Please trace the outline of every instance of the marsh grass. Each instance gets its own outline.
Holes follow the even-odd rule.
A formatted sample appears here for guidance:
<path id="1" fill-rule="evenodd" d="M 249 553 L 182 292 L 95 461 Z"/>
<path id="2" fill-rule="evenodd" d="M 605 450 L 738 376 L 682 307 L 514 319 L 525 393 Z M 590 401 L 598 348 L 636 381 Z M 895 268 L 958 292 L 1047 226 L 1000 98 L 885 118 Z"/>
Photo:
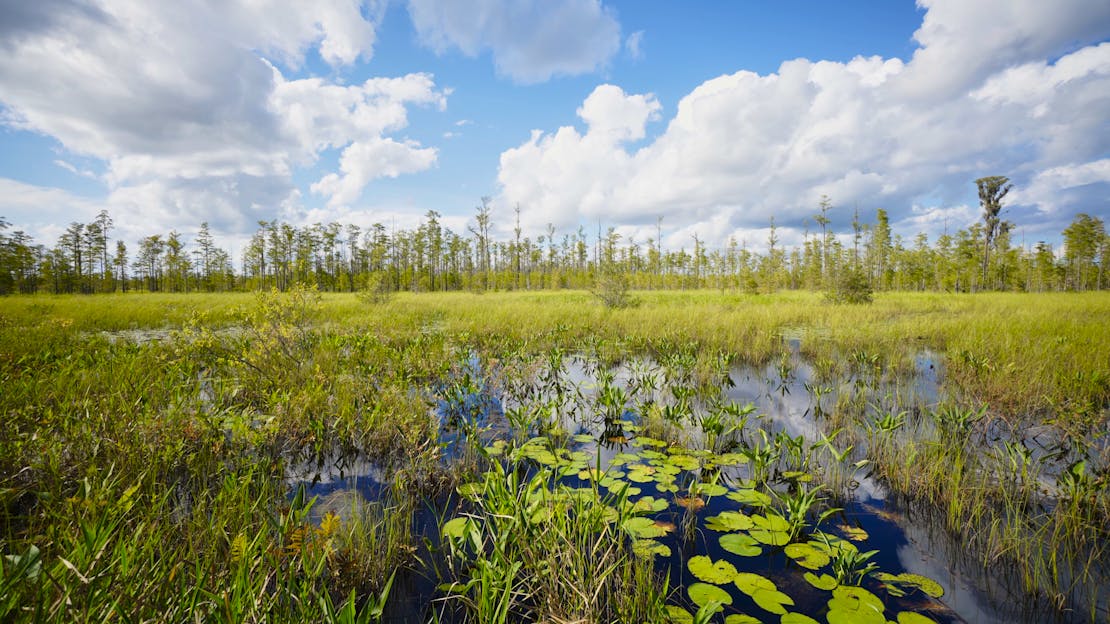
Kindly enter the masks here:
<path id="1" fill-rule="evenodd" d="M 659 372 L 640 371 L 622 396 L 609 396 L 613 411 L 636 410 L 646 433 L 667 442 L 688 443 L 691 428 L 710 435 L 712 451 L 737 444 L 749 454 L 749 470 L 764 485 L 788 471 L 822 472 L 829 497 L 836 501 L 861 467 L 861 459 L 896 490 L 942 509 L 947 529 L 963 538 L 982 564 L 1018 575 L 1025 590 L 1067 608 L 1074 596 L 1105 600 L 1110 480 L 1105 442 L 1110 402 L 1110 299 L 1106 294 L 962 295 L 879 293 L 868 306 L 828 305 L 815 293 L 737 294 L 705 291 L 636 293 L 639 307 L 607 309 L 586 292 L 401 294 L 370 306 L 353 294 L 319 294 L 303 289 L 286 294 L 43 296 L 0 299 L 0 552 L 0 620 L 321 621 L 374 617 L 394 566 L 418 565 L 411 524 L 414 502 L 485 469 L 476 455 L 468 468 L 445 464 L 432 392 L 469 353 L 522 379 L 561 365 L 565 353 L 581 354 L 597 372 L 640 355 L 659 363 Z M 458 551 L 451 578 L 465 586 L 466 611 L 497 619 L 528 610 L 556 621 L 657 618 L 666 588 L 649 566 L 630 554 L 611 523 L 593 524 L 592 515 L 616 505 L 600 497 L 564 496 L 550 480 L 505 473 L 503 487 L 486 498 L 515 501 L 482 525 L 481 538 Z M 754 418 L 730 433 L 742 415 L 701 411 L 726 382 L 731 364 L 781 364 L 783 379 L 795 374 L 786 334 L 801 334 L 800 356 L 814 365 L 821 424 L 832 443 L 819 447 L 755 432 Z M 356 452 L 387 468 L 394 496 L 316 520 L 311 499 L 290 491 L 284 468 L 292 456 Z M 917 354 L 926 349 L 943 356 L 948 394 L 960 402 L 901 414 L 898 396 L 875 407 L 871 388 L 913 371 Z M 1066 469 L 1050 471 L 1019 447 L 992 446 L 988 431 L 1051 431 Z M 582 400 L 565 387 L 547 407 L 526 412 L 531 436 Z M 559 512 L 539 526 L 520 514 L 532 495 Z"/>

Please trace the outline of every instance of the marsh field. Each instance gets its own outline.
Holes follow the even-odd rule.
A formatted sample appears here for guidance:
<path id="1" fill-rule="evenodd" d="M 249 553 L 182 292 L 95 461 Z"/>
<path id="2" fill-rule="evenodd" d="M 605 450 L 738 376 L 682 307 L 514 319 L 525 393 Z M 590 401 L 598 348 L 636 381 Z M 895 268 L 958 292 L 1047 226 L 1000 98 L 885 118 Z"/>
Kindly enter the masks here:
<path id="1" fill-rule="evenodd" d="M 380 298 L 297 289 L 259 294 L 44 296 L 0 299 L 0 620 L 64 622 L 771 622 L 780 623 L 1108 622 L 1110 610 L 1110 294 L 878 294 L 870 305 L 837 305 L 814 293 L 638 292 L 639 306 L 610 310 L 588 292 L 403 294 Z"/>

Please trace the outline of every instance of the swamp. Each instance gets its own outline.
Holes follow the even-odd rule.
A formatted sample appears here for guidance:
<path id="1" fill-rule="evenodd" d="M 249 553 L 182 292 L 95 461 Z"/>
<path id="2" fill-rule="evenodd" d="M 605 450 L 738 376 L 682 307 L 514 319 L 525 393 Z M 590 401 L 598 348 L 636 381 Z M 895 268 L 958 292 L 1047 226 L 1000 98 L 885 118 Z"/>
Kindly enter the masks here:
<path id="1" fill-rule="evenodd" d="M 640 305 L 609 308 L 587 291 L 406 293 L 380 299 L 295 286 L 287 292 L 19 297 L 0 299 L 0 620 L 93 622 L 674 622 L 877 623 L 1110 622 L 1110 295 L 1103 293 L 877 293 L 871 305 L 843 305 L 805 291 L 752 294 L 712 290 L 636 292 Z"/>

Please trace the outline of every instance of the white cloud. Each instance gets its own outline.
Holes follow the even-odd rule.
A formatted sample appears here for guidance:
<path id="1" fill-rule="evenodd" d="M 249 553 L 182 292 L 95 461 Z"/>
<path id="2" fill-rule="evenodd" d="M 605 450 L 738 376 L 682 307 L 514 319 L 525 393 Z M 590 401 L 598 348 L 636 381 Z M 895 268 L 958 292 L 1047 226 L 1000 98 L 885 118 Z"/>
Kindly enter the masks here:
<path id="1" fill-rule="evenodd" d="M 476 0 L 469 2 L 443 2 L 439 0 L 408 0 L 409 13 L 422 43 L 442 54 L 453 48 L 472 58 L 488 49 L 498 72 L 520 83 L 542 82 L 556 75 L 575 75 L 595 71 L 605 65 L 621 48 L 620 26 L 612 13 L 597 0 Z"/>
<path id="2" fill-rule="evenodd" d="M 628 56 L 634 60 L 639 60 L 643 58 L 643 41 L 644 31 L 640 30 L 629 35 L 625 40 L 624 46 Z"/>
<path id="3" fill-rule="evenodd" d="M 287 79 L 278 66 L 297 69 L 310 49 L 335 68 L 371 58 L 384 1 L 331 0 L 309 3 L 268 0 L 153 2 L 122 0 L 102 4 L 63 0 L 23 3 L 0 28 L 0 100 L 6 125 L 54 137 L 70 152 L 104 161 L 109 204 L 119 223 L 133 218 L 147 228 L 153 221 L 163 228 L 190 227 L 203 220 L 242 230 L 253 228 L 255 220 L 298 201 L 291 177 L 295 168 L 314 165 L 326 150 L 343 150 L 336 181 L 325 184 L 345 201 L 353 201 L 371 180 L 419 170 L 434 163 L 436 150 L 387 136 L 406 127 L 408 106 L 446 107 L 446 95 L 427 74 L 371 79 L 356 85 L 339 85 L 340 78 Z"/>
<path id="4" fill-rule="evenodd" d="M 1110 109 L 1110 44 L 1081 46 L 1110 30 L 1110 4 L 1073 2 L 1062 8 L 1029 0 L 968 3 L 957 0 L 932 0 L 917 38 L 923 46 L 909 61 L 860 56 L 846 63 L 800 59 L 784 62 L 775 74 L 763 75 L 742 71 L 708 80 L 681 99 L 664 132 L 642 146 L 622 141 L 644 137 L 645 106 L 650 96 L 627 95 L 611 84 L 598 87 L 578 109 L 587 131 L 568 126 L 548 132 L 536 130 L 526 142 L 501 154 L 499 205 L 522 205 L 526 226 L 536 230 L 549 221 L 565 227 L 577 223 L 650 224 L 663 215 L 668 230 L 688 239 L 691 232 L 703 232 L 712 245 L 759 235 L 773 215 L 783 232 L 801 232 L 817 211 L 818 197 L 827 193 L 834 201 L 833 225 L 847 230 L 854 205 L 869 222 L 879 206 L 887 209 L 894 224 L 928 227 L 931 235 L 943 227 L 935 217 L 964 215 L 947 207 L 962 204 L 973 191 L 973 180 L 983 175 L 1006 174 L 1016 182 L 1014 195 L 1046 212 L 1067 176 L 1046 173 L 1061 167 L 1103 181 L 1073 188 L 1068 206 L 1106 200 L 1103 167 L 1095 164 L 1110 148 L 1106 111 Z M 964 227 L 979 217 L 973 210 L 969 220 L 951 226 Z M 1020 217 L 1036 219 L 1036 212 L 1027 210 Z M 1029 227 L 1049 227 L 1043 219 Z"/>

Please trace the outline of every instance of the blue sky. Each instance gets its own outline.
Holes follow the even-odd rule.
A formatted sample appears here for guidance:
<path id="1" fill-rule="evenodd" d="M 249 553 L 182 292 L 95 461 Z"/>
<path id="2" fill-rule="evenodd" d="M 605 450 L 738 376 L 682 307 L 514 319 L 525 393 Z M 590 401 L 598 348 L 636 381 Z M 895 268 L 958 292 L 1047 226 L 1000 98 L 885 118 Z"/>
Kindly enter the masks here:
<path id="1" fill-rule="evenodd" d="M 821 194 L 833 199 L 833 228 L 848 233 L 853 209 L 869 222 L 881 206 L 904 236 L 962 228 L 979 218 L 972 180 L 983 175 L 1006 174 L 1016 183 L 1008 213 L 1028 241 L 1053 240 L 1076 213 L 1110 214 L 1110 5 L 1100 1 L 932 0 L 920 2 L 601 2 L 597 0 L 382 1 L 175 3 L 0 0 L 0 216 L 49 245 L 70 221 L 88 221 L 107 208 L 125 240 L 176 229 L 188 235 L 206 220 L 226 246 L 236 249 L 260 219 L 412 226 L 430 209 L 443 214 L 446 225 L 462 232 L 482 196 L 490 196 L 501 231 L 507 233 L 517 204 L 525 231 L 538 235 L 549 222 L 563 232 L 600 223 L 643 243 L 661 218 L 667 246 L 690 246 L 693 235 L 718 246 L 733 237 L 759 249 L 772 215 L 785 242 L 797 243 L 809 228 Z"/>

